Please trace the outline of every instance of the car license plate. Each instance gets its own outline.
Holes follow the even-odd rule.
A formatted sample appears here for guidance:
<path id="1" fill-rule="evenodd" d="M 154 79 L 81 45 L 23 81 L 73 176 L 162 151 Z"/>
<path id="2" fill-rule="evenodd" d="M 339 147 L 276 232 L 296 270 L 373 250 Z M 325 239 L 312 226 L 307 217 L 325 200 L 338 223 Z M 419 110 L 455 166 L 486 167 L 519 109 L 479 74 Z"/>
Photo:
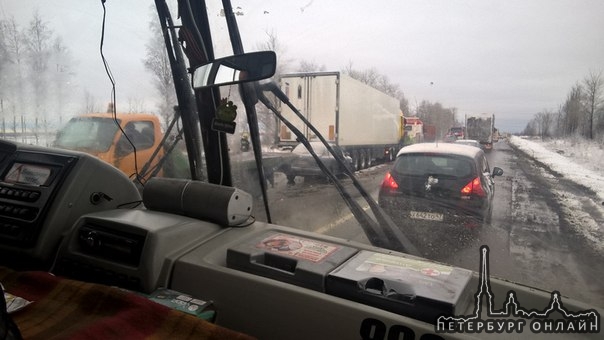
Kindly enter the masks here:
<path id="1" fill-rule="evenodd" d="M 444 218 L 443 214 L 439 213 L 426 212 L 414 211 L 410 211 L 410 218 L 414 219 L 418 219 L 436 221 L 442 221 L 445 219 Z"/>

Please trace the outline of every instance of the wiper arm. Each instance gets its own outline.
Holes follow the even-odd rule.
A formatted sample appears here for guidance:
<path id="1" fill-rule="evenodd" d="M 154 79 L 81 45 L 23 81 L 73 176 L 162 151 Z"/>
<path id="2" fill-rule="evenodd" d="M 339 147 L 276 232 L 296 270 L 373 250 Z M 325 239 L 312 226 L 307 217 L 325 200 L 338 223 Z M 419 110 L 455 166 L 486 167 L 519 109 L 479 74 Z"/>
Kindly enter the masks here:
<path id="1" fill-rule="evenodd" d="M 201 134 L 199 130 L 199 115 L 198 117 L 194 96 L 190 88 L 189 79 L 182 51 L 168 7 L 164 0 L 155 0 L 157 11 L 162 29 L 165 44 L 172 72 L 176 94 L 179 106 L 185 138 L 190 170 L 192 179 L 197 180 L 203 180 L 203 175 L 201 169 Z"/>
<path id="2" fill-rule="evenodd" d="M 267 222 L 272 223 L 268 200 L 267 185 L 265 178 L 264 168 L 262 162 L 262 155 L 260 139 L 260 135 L 255 105 L 257 101 L 254 85 L 252 84 L 241 83 L 239 87 L 241 98 L 244 104 L 249 127 L 251 140 L 257 169 L 259 182 L 262 193 Z M 223 0 L 223 6 L 232 47 L 235 54 L 243 54 L 244 52 L 240 34 L 230 1 Z"/>
<path id="3" fill-rule="evenodd" d="M 165 147 L 168 138 L 172 130 L 180 117 L 180 112 L 177 106 L 174 109 L 174 115 L 167 129 L 164 133 L 162 139 L 150 157 L 147 161 L 143 166 L 140 172 L 140 176 L 145 179 L 147 175 L 150 171 L 152 177 L 156 175 L 159 171 L 163 165 L 169 154 Z M 160 158 L 155 166 L 156 167 L 151 168 L 151 165 L 159 153 L 160 149 L 164 149 L 165 153 L 161 160 Z M 179 132 L 179 137 L 183 134 L 182 129 Z M 169 148 L 170 152 L 174 147 L 174 145 Z"/>
<path id="4" fill-rule="evenodd" d="M 315 160 L 320 169 L 325 173 L 334 184 L 336 188 L 344 200 L 351 210 L 353 214 L 361 224 L 370 240 L 386 240 L 386 236 L 379 227 L 365 212 L 351 196 L 336 177 L 323 163 L 315 152 L 307 139 L 297 128 L 281 115 L 264 94 L 260 90 L 258 94 L 258 99 L 278 117 L 297 137 L 300 142 L 305 145 L 311 155 Z M 385 244 L 379 244 L 379 246 L 385 246 Z"/>
<path id="5" fill-rule="evenodd" d="M 291 103 L 287 97 L 274 82 L 270 82 L 259 85 L 260 89 L 257 92 L 258 99 L 278 117 L 296 136 L 299 141 L 304 144 L 315 160 L 323 172 L 331 179 L 349 207 L 354 215 L 360 223 L 368 237 L 374 245 L 390 249 L 401 250 L 413 255 L 420 255 L 418 250 L 384 212 L 358 181 L 353 171 L 346 166 L 342 155 L 336 153 L 322 135 Z M 268 98 L 264 95 L 264 91 L 273 93 L 282 103 L 286 104 L 321 141 L 351 179 L 355 187 L 367 202 L 378 222 L 373 221 L 369 216 L 358 204 L 346 190 L 336 176 L 330 171 L 325 166 L 314 152 L 308 141 L 302 132 L 281 115 Z M 376 239 L 380 241 L 375 242 Z"/>

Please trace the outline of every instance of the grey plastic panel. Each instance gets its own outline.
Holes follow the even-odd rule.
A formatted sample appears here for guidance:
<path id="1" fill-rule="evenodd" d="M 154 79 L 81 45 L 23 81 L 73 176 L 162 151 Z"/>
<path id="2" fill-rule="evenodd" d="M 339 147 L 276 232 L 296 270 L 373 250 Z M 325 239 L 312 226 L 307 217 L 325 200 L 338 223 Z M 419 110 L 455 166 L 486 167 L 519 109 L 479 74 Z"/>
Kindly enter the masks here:
<path id="1" fill-rule="evenodd" d="M 63 236 L 73 225 L 76 220 L 83 214 L 111 209 L 130 203 L 140 202 L 141 197 L 137 188 L 125 174 L 102 160 L 84 153 L 0 141 L 1 154 L 0 169 L 4 175 L 16 160 L 36 167 L 52 169 L 51 175 L 52 181 L 40 186 L 24 183 L 8 183 L 3 179 L 2 185 L 24 191 L 35 191 L 41 194 L 37 201 L 24 203 L 29 207 L 39 209 L 41 213 L 33 221 L 26 223 L 14 217 L 0 216 L 0 222 L 4 225 L 13 223 L 20 224 L 29 234 L 27 238 L 32 242 L 12 242 L 8 237 L 0 241 L 0 264 L 17 269 L 37 269 L 48 270 L 54 258 L 56 250 Z M 5 196 L 2 200 L 2 204 L 25 204 Z"/>
<path id="2" fill-rule="evenodd" d="M 391 334 L 399 339 L 419 339 L 426 334 L 431 339 L 467 339 L 472 338 L 509 339 L 509 333 L 455 334 L 436 334 L 434 325 L 381 309 L 262 276 L 249 273 L 227 267 L 226 258 L 228 249 L 267 232 L 285 233 L 303 236 L 360 249 L 384 252 L 385 250 L 334 238 L 257 222 L 248 228 L 231 229 L 217 236 L 178 259 L 174 265 L 171 288 L 202 299 L 213 301 L 217 310 L 217 324 L 250 334 L 261 339 L 353 339 L 372 338 L 379 327 L 385 340 Z M 491 278 L 491 286 L 497 305 L 501 306 L 509 290 L 514 290 L 525 308 L 542 308 L 548 305 L 550 298 L 549 293 Z M 598 339 L 599 334 L 533 334 L 526 330 L 531 338 L 542 339 Z M 565 298 L 565 306 L 570 310 L 584 310 L 593 307 Z M 478 278 L 475 273 L 469 287 L 478 287 Z M 473 310 L 473 298 L 471 302 L 464 314 L 471 314 Z M 404 253 L 386 252 L 398 256 L 408 257 Z M 487 301 L 482 301 L 484 309 Z"/>
<path id="3" fill-rule="evenodd" d="M 86 215 L 80 218 L 59 251 L 54 272 L 64 275 L 103 283 L 117 285 L 149 293 L 160 287 L 168 287 L 172 265 L 177 258 L 187 251 L 220 233 L 225 231 L 215 224 L 173 214 L 139 209 L 117 209 Z M 130 258 L 140 259 L 135 262 Z"/>
<path id="4" fill-rule="evenodd" d="M 357 249 L 308 237 L 303 237 L 293 234 L 281 232 L 268 231 L 244 240 L 239 244 L 228 249 L 227 254 L 227 265 L 232 268 L 294 284 L 303 287 L 323 292 L 325 291 L 325 280 L 328 274 L 357 252 Z"/>

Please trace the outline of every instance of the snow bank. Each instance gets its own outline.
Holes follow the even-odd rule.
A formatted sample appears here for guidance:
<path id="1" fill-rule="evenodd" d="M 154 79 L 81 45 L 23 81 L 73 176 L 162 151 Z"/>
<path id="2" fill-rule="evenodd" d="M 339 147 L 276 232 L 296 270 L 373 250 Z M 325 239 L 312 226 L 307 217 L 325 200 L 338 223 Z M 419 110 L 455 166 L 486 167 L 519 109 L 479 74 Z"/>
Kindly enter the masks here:
<path id="1" fill-rule="evenodd" d="M 578 150 L 586 150 L 585 146 L 576 145 L 575 143 L 570 143 L 556 142 L 549 145 L 555 145 L 555 149 L 562 153 L 555 152 L 548 149 L 540 142 L 531 141 L 517 136 L 511 136 L 509 142 L 540 162 L 547 165 L 551 169 L 565 177 L 567 179 L 591 189 L 596 193 L 600 202 L 604 202 L 604 176 L 602 171 L 603 167 L 591 166 L 595 169 L 601 169 L 593 171 L 580 164 L 584 161 L 579 156 L 583 154 Z M 604 161 L 604 149 L 597 147 L 591 147 L 586 161 L 592 163 Z"/>

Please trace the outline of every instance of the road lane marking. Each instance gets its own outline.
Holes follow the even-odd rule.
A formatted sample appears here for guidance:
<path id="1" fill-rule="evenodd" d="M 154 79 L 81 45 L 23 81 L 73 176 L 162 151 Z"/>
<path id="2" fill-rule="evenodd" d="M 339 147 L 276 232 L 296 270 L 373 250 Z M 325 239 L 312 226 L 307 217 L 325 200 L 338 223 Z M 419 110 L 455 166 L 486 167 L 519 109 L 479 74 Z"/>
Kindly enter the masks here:
<path id="1" fill-rule="evenodd" d="M 334 221 L 320 228 L 315 230 L 315 232 L 322 234 L 324 234 L 336 228 L 337 226 L 346 222 L 355 217 L 354 216 L 350 211 L 349 213 Z M 365 205 L 363 208 L 364 212 L 365 211 L 369 210 L 369 205 Z"/>

